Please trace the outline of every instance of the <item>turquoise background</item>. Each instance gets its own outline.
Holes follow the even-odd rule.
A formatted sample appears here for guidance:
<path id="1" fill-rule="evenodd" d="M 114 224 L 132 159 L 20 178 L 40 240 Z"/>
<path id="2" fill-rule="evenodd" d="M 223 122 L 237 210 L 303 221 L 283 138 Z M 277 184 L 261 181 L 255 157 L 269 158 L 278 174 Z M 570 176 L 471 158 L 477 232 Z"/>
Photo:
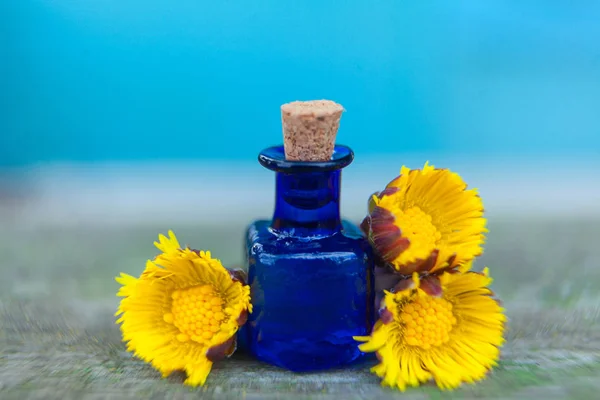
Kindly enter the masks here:
<path id="1" fill-rule="evenodd" d="M 0 166 L 27 165 L 43 162 L 234 159 L 254 160 L 259 149 L 281 141 L 279 105 L 288 101 L 324 98 L 334 99 L 346 107 L 338 140 L 367 155 L 403 153 L 536 156 L 573 155 L 591 159 L 600 154 L 600 1 L 527 1 L 350 1 L 53 0 L 3 0 L 0 4 Z"/>

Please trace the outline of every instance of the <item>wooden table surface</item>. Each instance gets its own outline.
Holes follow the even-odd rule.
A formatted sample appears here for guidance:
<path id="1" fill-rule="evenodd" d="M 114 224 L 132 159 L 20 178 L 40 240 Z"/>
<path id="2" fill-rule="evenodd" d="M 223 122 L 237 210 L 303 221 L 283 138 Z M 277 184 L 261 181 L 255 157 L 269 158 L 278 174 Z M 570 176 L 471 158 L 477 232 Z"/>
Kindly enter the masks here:
<path id="1" fill-rule="evenodd" d="M 292 374 L 251 360 L 240 354 L 214 368 L 204 388 L 191 389 L 183 386 L 177 376 L 162 380 L 155 371 L 126 352 L 113 316 L 118 300 L 115 295 L 118 286 L 112 278 L 122 270 L 136 275 L 143 269 L 145 261 L 156 253 L 152 245 L 157 234 L 172 227 L 183 243 L 210 250 L 226 264 L 240 263 L 243 232 L 227 227 L 213 227 L 191 222 L 187 225 L 158 226 L 154 224 L 113 226 L 74 226 L 21 227 L 14 221 L 0 225 L 0 399 L 116 399 L 123 398 L 172 399 L 224 398 L 269 399 L 288 398 L 311 399 L 424 399 L 428 398 L 595 399 L 600 385 L 600 220 L 530 218 L 490 220 L 490 232 L 485 254 L 477 264 L 478 269 L 488 265 L 495 280 L 493 287 L 504 302 L 510 321 L 501 364 L 486 381 L 443 394 L 430 385 L 400 394 L 380 387 L 377 378 L 368 373 L 369 361 L 345 370 L 314 374 Z"/>

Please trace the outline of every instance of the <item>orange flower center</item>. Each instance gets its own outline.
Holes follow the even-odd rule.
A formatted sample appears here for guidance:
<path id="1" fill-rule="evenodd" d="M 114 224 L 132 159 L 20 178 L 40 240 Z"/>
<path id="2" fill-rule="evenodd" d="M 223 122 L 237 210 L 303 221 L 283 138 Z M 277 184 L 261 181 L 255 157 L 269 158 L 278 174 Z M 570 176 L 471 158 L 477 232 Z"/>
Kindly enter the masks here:
<path id="1" fill-rule="evenodd" d="M 177 339 L 182 342 L 192 340 L 199 343 L 203 343 L 209 340 L 220 328 L 220 324 L 225 318 L 225 314 L 223 311 L 224 302 L 221 298 L 210 285 L 203 285 L 179 290 L 175 290 L 172 294 L 172 304 L 171 313 L 164 314 L 164 321 L 177 327 L 180 332 L 177 336 Z"/>
<path id="2" fill-rule="evenodd" d="M 453 327 L 458 322 L 452 312 L 452 304 L 445 299 L 426 296 L 415 297 L 415 299 L 401 308 L 400 319 L 404 324 L 404 336 L 405 340 L 408 345 L 420 347 L 424 349 L 428 349 L 433 346 L 439 346 L 449 341 L 449 334 Z"/>
<path id="3" fill-rule="evenodd" d="M 441 238 L 441 234 L 432 222 L 432 217 L 428 214 L 424 212 L 416 205 L 405 210 L 393 210 L 395 217 L 395 225 L 399 227 L 403 236 L 408 238 L 410 242 L 410 246 L 407 251 L 400 254 L 398 261 L 407 262 L 427 258 L 436 247 L 438 242 Z"/>

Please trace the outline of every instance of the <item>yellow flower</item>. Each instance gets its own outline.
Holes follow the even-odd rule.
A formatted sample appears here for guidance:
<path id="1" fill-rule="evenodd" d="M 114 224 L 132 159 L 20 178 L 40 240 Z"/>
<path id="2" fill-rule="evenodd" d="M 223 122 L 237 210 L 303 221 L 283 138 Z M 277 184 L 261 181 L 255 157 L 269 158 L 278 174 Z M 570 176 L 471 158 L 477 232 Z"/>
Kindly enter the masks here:
<path id="1" fill-rule="evenodd" d="M 405 390 L 407 386 L 415 386 L 433 379 L 441 389 L 452 389 L 464 382 L 472 383 L 485 377 L 487 372 L 497 364 L 503 339 L 505 314 L 488 287 L 492 280 L 485 269 L 484 273 L 452 271 L 419 279 L 417 272 L 396 286 L 396 292 L 386 292 L 380 312 L 380 320 L 376 323 L 371 336 L 355 337 L 356 341 L 365 342 L 358 347 L 365 352 L 376 352 L 380 363 L 371 370 L 382 379 L 382 385 Z"/>
<path id="2" fill-rule="evenodd" d="M 466 190 L 467 185 L 458 174 L 445 169 L 437 169 L 426 163 L 423 169 L 412 170 L 402 167 L 400 176 L 390 182 L 382 192 L 373 195 L 369 203 L 369 214 L 363 222 L 362 227 L 379 256 L 401 274 L 410 275 L 414 272 L 431 272 L 454 268 L 471 260 L 482 253 L 482 246 L 485 240 L 486 220 L 483 216 L 483 204 L 475 189 Z"/>
<path id="3" fill-rule="evenodd" d="M 235 349 L 235 334 L 247 318 L 247 313 L 252 311 L 249 287 L 243 284 L 235 273 L 231 273 L 207 252 L 181 248 L 173 232 L 169 231 L 169 239 L 161 234 L 155 246 L 163 252 L 147 264 L 139 279 L 122 273 L 116 280 L 122 285 L 117 295 L 123 297 L 116 313 L 127 349 L 143 360 L 150 363 L 166 377 L 176 370 L 184 370 L 187 374 L 186 384 L 194 386 L 204 384 L 214 362 L 232 354 Z"/>

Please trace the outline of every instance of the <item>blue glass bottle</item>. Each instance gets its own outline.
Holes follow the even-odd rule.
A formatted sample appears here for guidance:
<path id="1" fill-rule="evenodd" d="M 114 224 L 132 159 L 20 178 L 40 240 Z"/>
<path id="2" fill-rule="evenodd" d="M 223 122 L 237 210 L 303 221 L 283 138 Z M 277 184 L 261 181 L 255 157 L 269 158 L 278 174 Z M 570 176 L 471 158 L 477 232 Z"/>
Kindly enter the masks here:
<path id="1" fill-rule="evenodd" d="M 265 167 L 276 172 L 276 202 L 272 221 L 260 220 L 250 225 L 247 232 L 246 252 L 248 265 L 248 276 L 254 309 L 245 328 L 245 345 L 257 359 L 294 371 L 320 370 L 348 364 L 362 356 L 352 336 L 369 334 L 373 321 L 373 268 L 370 247 L 357 226 L 340 218 L 340 196 L 341 170 L 353 161 L 353 151 L 345 146 L 337 145 L 330 161 L 320 162 L 286 161 L 283 146 L 267 148 L 260 153 L 259 162 Z"/>

